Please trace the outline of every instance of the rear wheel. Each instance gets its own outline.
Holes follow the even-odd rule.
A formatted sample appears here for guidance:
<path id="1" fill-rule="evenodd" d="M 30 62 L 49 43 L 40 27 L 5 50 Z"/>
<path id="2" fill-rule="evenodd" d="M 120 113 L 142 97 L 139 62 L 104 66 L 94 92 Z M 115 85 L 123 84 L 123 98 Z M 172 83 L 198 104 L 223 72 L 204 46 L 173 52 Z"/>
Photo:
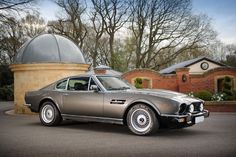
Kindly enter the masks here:
<path id="1" fill-rule="evenodd" d="M 44 102 L 40 109 L 40 113 L 39 114 L 40 120 L 43 125 L 49 126 L 53 126 L 57 125 L 62 121 L 62 117 L 61 117 L 60 113 L 56 107 L 52 102 L 48 101 L 46 102 Z"/>
<path id="2" fill-rule="evenodd" d="M 146 135 L 154 133 L 158 130 L 159 126 L 159 123 L 157 118 L 154 112 L 151 108 L 146 105 L 142 104 L 137 104 L 130 109 L 127 115 L 127 124 L 129 129 L 134 133 L 138 135 Z"/>

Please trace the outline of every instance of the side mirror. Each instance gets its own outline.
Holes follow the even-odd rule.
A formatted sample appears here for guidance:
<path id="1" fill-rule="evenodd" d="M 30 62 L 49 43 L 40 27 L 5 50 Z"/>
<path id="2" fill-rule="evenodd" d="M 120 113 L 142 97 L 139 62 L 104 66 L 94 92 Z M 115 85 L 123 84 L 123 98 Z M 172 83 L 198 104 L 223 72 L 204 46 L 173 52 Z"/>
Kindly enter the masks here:
<path id="1" fill-rule="evenodd" d="M 90 88 L 90 90 L 98 92 L 99 90 L 98 86 L 96 85 L 91 85 Z"/>

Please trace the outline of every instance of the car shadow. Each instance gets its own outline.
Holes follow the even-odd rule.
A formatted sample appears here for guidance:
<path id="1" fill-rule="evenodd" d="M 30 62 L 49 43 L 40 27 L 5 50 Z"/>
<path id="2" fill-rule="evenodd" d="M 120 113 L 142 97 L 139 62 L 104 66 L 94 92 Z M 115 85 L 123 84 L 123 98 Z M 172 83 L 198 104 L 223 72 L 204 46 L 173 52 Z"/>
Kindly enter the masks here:
<path id="1" fill-rule="evenodd" d="M 56 126 L 51 126 L 54 128 L 60 129 L 65 129 L 82 130 L 94 132 L 110 133 L 127 134 L 132 134 L 126 126 L 115 124 L 100 123 L 94 122 L 81 122 L 69 120 L 64 120 L 60 125 Z M 40 122 L 34 122 L 30 123 L 27 123 L 27 126 L 44 127 L 46 127 L 47 126 L 43 126 Z M 50 128 L 52 127 L 47 127 Z"/>
<path id="2" fill-rule="evenodd" d="M 64 122 L 58 127 L 63 128 L 78 129 L 82 130 L 95 132 L 110 133 L 127 134 L 131 134 L 127 126 L 115 124 L 100 123 L 94 122 L 83 122 L 69 121 L 69 120 Z"/>
<path id="3" fill-rule="evenodd" d="M 66 129 L 70 129 L 77 130 L 75 129 L 93 132 L 107 133 L 120 134 L 128 135 L 132 135 L 136 136 L 129 130 L 127 126 L 114 124 L 110 124 L 93 122 L 81 122 L 69 120 L 65 120 L 58 126 L 53 127 L 59 129 L 61 128 Z M 194 128 L 194 126 L 191 127 L 179 129 L 159 129 L 156 133 L 151 135 L 150 137 L 165 137 L 180 138 L 188 136 L 204 135 L 208 135 L 213 133 L 212 132 L 205 130 L 200 129 L 198 128 Z M 46 127 L 39 122 L 34 122 L 32 123 L 28 123 L 28 125 L 35 126 L 39 126 Z"/>
<path id="4" fill-rule="evenodd" d="M 204 135 L 208 135 L 213 133 L 212 132 L 204 130 L 199 129 L 195 129 L 193 128 L 194 126 L 191 127 L 179 129 L 160 129 L 156 134 L 155 132 L 155 136 L 159 136 L 157 137 L 161 136 L 176 137 L 182 137 L 180 138 L 184 137 L 189 136 Z"/>

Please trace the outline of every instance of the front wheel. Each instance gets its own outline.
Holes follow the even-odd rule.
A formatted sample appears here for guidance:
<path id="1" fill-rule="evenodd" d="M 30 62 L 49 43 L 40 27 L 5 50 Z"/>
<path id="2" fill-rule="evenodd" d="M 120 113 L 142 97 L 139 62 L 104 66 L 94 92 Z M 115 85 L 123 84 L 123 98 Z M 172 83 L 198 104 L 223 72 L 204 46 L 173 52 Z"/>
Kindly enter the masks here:
<path id="1" fill-rule="evenodd" d="M 154 112 L 151 108 L 147 106 L 142 104 L 138 104 L 138 105 L 133 106 L 129 111 L 127 115 L 127 124 L 129 129 L 134 133 L 138 135 L 146 135 L 154 133 L 158 130 L 159 126 L 159 123 L 157 118 Z"/>
<path id="2" fill-rule="evenodd" d="M 62 120 L 60 113 L 56 107 L 52 102 L 48 101 L 46 102 L 44 102 L 40 109 L 40 113 L 39 114 L 40 120 L 43 125 L 50 126 L 54 126 L 59 124 Z"/>

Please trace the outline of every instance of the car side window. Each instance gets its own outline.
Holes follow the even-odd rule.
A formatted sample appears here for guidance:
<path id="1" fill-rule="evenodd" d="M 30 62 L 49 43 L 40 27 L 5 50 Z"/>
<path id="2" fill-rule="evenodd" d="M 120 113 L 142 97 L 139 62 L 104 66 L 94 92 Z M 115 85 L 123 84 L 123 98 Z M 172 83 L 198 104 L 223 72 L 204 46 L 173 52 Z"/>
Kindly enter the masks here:
<path id="1" fill-rule="evenodd" d="M 89 78 L 90 77 L 80 77 L 76 78 L 71 78 L 69 81 L 68 86 L 68 90 L 77 91 L 86 91 L 88 90 Z"/>
<path id="2" fill-rule="evenodd" d="M 65 89 L 66 89 L 67 80 L 64 80 L 60 82 L 56 85 L 56 89 L 62 89 L 60 90 Z"/>

